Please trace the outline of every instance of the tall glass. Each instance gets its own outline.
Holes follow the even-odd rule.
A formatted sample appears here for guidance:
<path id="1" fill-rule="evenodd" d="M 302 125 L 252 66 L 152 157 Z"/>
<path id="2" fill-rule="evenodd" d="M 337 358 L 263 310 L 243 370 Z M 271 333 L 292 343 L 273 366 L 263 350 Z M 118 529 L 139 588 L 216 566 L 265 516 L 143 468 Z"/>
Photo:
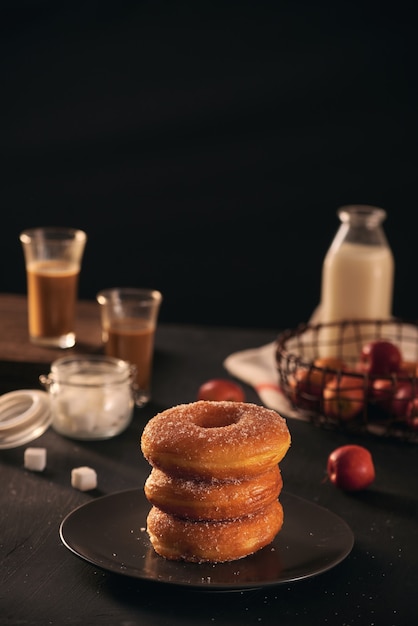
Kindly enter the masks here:
<path id="1" fill-rule="evenodd" d="M 150 400 L 154 347 L 154 341 L 158 315 L 163 296 L 159 291 L 145 288 L 112 288 L 101 291 L 96 296 L 101 309 L 102 332 L 105 354 L 114 357 L 127 361 L 136 368 L 135 387 L 135 404 L 140 407 L 144 405 Z"/>
<path id="2" fill-rule="evenodd" d="M 75 316 L 80 268 L 87 237 L 83 230 L 61 227 L 40 227 L 24 230 L 19 236 L 23 249 L 25 262 L 27 281 L 29 335 L 31 342 L 48 347 L 70 348 L 76 344 Z"/>

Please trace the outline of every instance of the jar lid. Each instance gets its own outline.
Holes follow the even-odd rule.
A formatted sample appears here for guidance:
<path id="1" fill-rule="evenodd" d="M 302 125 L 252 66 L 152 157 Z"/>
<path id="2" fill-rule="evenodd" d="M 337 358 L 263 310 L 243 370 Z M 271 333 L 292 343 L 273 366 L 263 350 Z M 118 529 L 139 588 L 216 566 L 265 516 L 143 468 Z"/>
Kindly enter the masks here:
<path id="1" fill-rule="evenodd" d="M 7 393 L 0 396 L 0 449 L 17 447 L 34 440 L 43 434 L 51 424 L 52 418 L 49 401 L 48 393 L 44 391 L 27 389 L 23 389 Z"/>
<path id="2" fill-rule="evenodd" d="M 41 382 L 47 383 L 56 382 L 77 387 L 92 387 L 124 383 L 132 378 L 133 372 L 133 366 L 128 362 L 119 358 L 102 355 L 78 355 L 62 357 L 56 360 L 51 364 L 51 372 L 47 379 L 42 378 Z"/>

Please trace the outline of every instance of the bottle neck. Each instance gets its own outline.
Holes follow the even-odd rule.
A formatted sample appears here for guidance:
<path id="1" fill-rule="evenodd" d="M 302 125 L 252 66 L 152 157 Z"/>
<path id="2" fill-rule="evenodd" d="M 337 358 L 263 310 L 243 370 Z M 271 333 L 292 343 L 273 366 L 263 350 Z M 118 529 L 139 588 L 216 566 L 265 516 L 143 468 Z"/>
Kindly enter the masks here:
<path id="1" fill-rule="evenodd" d="M 381 225 L 386 218 L 386 211 L 380 208 L 366 205 L 350 205 L 342 207 L 338 210 L 338 216 L 342 223 L 348 223 L 355 227 L 363 227 L 372 229 Z"/>
<path id="2" fill-rule="evenodd" d="M 383 229 L 382 224 L 386 217 L 386 211 L 380 208 L 366 205 L 348 205 L 340 208 L 337 213 L 341 223 L 339 231 L 336 239 L 340 245 L 343 241 L 375 246 L 376 245 L 384 246 L 388 245 Z"/>

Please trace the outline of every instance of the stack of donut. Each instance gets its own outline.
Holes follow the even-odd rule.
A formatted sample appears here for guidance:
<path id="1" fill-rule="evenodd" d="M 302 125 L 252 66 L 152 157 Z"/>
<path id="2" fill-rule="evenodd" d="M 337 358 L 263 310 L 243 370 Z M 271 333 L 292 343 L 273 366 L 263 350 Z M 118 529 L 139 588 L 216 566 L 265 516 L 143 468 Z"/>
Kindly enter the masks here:
<path id="1" fill-rule="evenodd" d="M 171 560 L 182 560 L 192 562 L 225 562 L 242 558 L 259 550 L 270 543 L 281 529 L 283 522 L 283 510 L 278 498 L 282 488 L 282 480 L 279 464 L 290 446 L 290 434 L 285 420 L 275 411 L 250 403 L 222 401 L 198 401 L 173 407 L 156 415 L 146 424 L 141 439 L 142 453 L 153 468 L 144 486 L 145 494 L 152 506 L 147 518 L 147 531 L 153 548 L 159 555 Z"/>

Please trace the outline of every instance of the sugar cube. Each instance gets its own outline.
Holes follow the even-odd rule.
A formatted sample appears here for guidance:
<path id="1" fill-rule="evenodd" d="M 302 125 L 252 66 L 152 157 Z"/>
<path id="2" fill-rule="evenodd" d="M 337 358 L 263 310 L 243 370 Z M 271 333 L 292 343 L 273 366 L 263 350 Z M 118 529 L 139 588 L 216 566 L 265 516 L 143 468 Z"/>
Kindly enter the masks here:
<path id="1" fill-rule="evenodd" d="M 71 472 L 71 486 L 84 492 L 85 491 L 97 488 L 97 475 L 95 470 L 87 466 L 80 466 L 82 467 L 73 468 Z"/>
<path id="2" fill-rule="evenodd" d="M 37 447 L 27 447 L 24 452 L 24 467 L 29 470 L 34 471 L 42 471 L 46 468 L 47 452 L 45 448 Z"/>

